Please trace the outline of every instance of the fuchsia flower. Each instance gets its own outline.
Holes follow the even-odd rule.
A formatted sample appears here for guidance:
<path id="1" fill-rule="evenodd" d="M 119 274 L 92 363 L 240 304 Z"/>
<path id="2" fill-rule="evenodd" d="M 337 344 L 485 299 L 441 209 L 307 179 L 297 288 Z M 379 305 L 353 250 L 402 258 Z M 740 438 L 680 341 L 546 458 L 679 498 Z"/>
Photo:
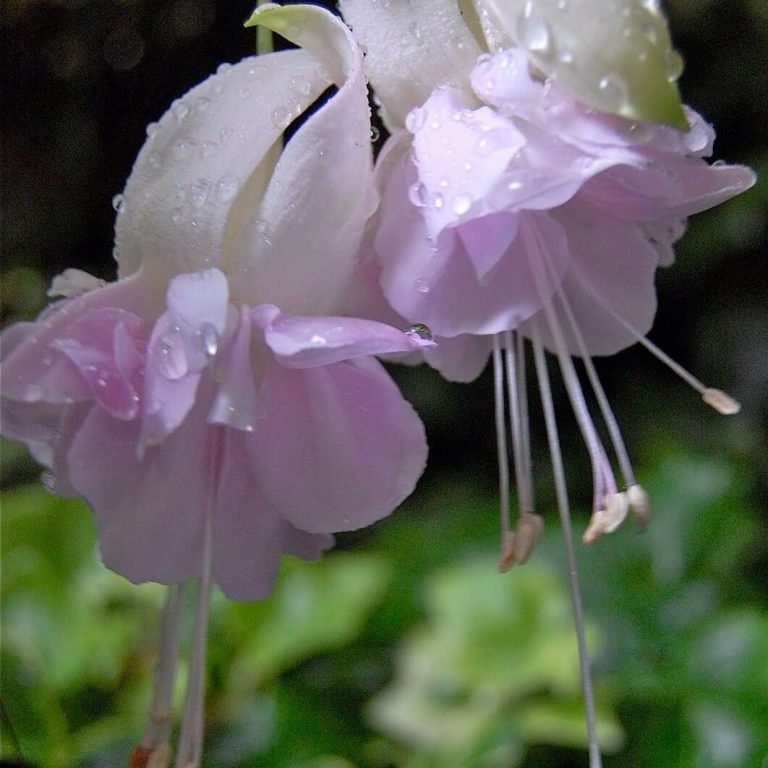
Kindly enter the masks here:
<path id="1" fill-rule="evenodd" d="M 534 507 L 525 369 L 526 339 L 531 342 L 554 471 L 559 510 L 563 526 L 580 651 L 592 767 L 600 765 L 566 490 L 544 348 L 554 353 L 591 459 L 594 491 L 593 516 L 583 538 L 587 544 L 616 529 L 631 509 L 640 524 L 650 516 L 649 498 L 637 483 L 617 424 L 590 358 L 613 353 L 639 341 L 672 367 L 722 413 L 736 413 L 739 405 L 721 391 L 705 387 L 645 339 L 656 311 L 655 269 L 673 263 L 673 244 L 685 230 L 685 217 L 713 206 L 749 188 L 756 178 L 748 167 L 707 164 L 715 134 L 696 112 L 685 110 L 686 130 L 643 120 L 666 114 L 673 125 L 684 122 L 673 81 L 680 68 L 657 3 L 623 0 L 610 6 L 589 0 L 481 0 L 459 4 L 445 0 L 404 4 L 341 0 L 341 10 L 367 54 L 366 63 L 390 136 L 377 162 L 377 178 L 382 198 L 372 249 L 384 297 L 403 317 L 429 325 L 439 345 L 423 351 L 425 360 L 450 380 L 470 381 L 479 375 L 491 354 L 494 364 L 502 526 L 502 570 L 527 559 L 544 526 Z M 588 409 L 573 357 L 580 357 L 607 429 L 623 482 L 616 483 L 613 466 Z M 520 514 L 514 531 L 510 523 L 506 420 L 510 427 Z M 391 56 L 392 40 L 405 40 L 400 56 Z M 644 71 L 661 79 L 643 82 Z"/>
<path id="2" fill-rule="evenodd" d="M 376 166 L 382 201 L 373 248 L 380 270 L 381 289 L 392 307 L 404 317 L 428 325 L 439 344 L 423 352 L 426 360 L 450 380 L 470 381 L 479 375 L 494 347 L 499 375 L 504 376 L 500 353 L 506 348 L 508 374 L 522 365 L 523 338 L 555 352 L 590 453 L 595 481 L 595 512 L 603 515 L 607 504 L 628 511 L 586 407 L 571 356 L 583 357 L 590 380 L 594 379 L 590 356 L 612 354 L 644 338 L 653 321 L 656 305 L 654 274 L 657 267 L 673 262 L 673 244 L 684 231 L 686 217 L 738 194 L 755 183 L 753 171 L 742 166 L 708 165 L 715 133 L 697 114 L 687 108 L 688 131 L 604 113 L 578 100 L 533 67 L 528 51 L 517 47 L 483 53 L 454 4 L 424 3 L 422 13 L 346 0 L 341 8 L 368 55 L 371 79 L 382 104 L 382 113 L 392 132 Z M 527 438 L 517 391 L 511 404 L 516 458 L 524 464 Z M 386 41 L 397 35 L 410 40 L 417 52 L 409 59 L 384 56 Z M 612 417 L 607 415 L 627 488 L 636 486 Z M 707 401 L 726 411 L 736 407 L 725 395 L 695 382 Z M 523 467 L 518 466 L 518 485 L 523 507 L 531 507 L 531 484 Z M 643 506 L 641 491 L 636 488 L 629 495 Z M 534 14 L 536 4 L 527 4 L 524 14 Z"/>
<path id="3" fill-rule="evenodd" d="M 402 331 L 375 321 L 342 317 L 365 224 L 378 202 L 373 182 L 368 103 L 360 55 L 343 23 L 312 6 L 271 7 L 256 12 L 254 19 L 304 47 L 221 66 L 217 74 L 191 90 L 152 126 L 119 202 L 115 236 L 120 280 L 106 286 L 73 269 L 54 281 L 52 292 L 64 296 L 34 322 L 13 326 L 3 334 L 3 432 L 26 443 L 49 471 L 49 485 L 56 494 L 83 496 L 94 510 L 103 562 L 136 583 L 149 580 L 173 584 L 200 577 L 200 602 L 179 764 L 199 763 L 201 678 L 209 578 L 231 597 L 248 600 L 268 594 L 283 552 L 314 559 L 334 542 L 330 533 L 362 527 L 390 513 L 411 492 L 424 467 L 427 448 L 420 420 L 373 355 L 409 352 L 432 344 L 415 330 Z M 281 136 L 285 128 L 334 83 L 339 91 L 300 127 L 281 152 Z M 161 658 L 161 698 L 168 698 L 175 650 Z M 165 629 L 164 648 L 178 631 L 175 617 Z M 145 745 L 148 754 L 164 737 L 150 734 Z M 180 598 L 175 592 L 168 609 L 177 618 Z"/>

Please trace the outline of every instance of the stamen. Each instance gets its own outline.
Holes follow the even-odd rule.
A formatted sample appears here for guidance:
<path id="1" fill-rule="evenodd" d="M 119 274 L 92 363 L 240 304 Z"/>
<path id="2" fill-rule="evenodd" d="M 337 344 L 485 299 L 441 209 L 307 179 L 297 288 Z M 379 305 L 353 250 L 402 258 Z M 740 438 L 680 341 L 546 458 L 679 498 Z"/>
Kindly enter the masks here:
<path id="1" fill-rule="evenodd" d="M 718 389 L 712 388 L 706 388 L 702 393 L 702 400 L 723 415 L 734 415 L 739 413 L 741 407 L 738 401 L 737 401 L 726 393 Z"/>
<path id="2" fill-rule="evenodd" d="M 524 512 L 520 516 L 515 531 L 507 531 L 502 538 L 502 554 L 499 561 L 499 570 L 503 573 L 507 572 L 512 566 L 524 564 L 529 558 L 535 546 L 540 539 L 544 528 L 544 520 L 540 515 Z"/>
<path id="3" fill-rule="evenodd" d="M 535 367 L 537 374 L 554 476 L 557 501 L 563 534 L 568 568 L 570 592 L 576 632 L 582 687 L 586 716 L 589 748 L 590 768 L 602 768 L 602 764 L 596 727 L 595 707 L 580 591 L 565 477 L 547 367 L 537 328 L 534 323 L 532 330 L 532 337 Z"/>
<path id="4" fill-rule="evenodd" d="M 555 342 L 556 353 L 567 392 L 589 454 L 592 467 L 594 491 L 593 509 L 598 510 L 605 496 L 616 492 L 616 483 L 604 449 L 593 423 L 574 367 L 564 337 L 550 294 L 547 289 L 547 278 L 543 271 L 547 262 L 546 249 L 540 246 L 536 231 L 527 227 L 523 230 L 529 256 L 529 261 L 550 330 Z M 535 326 L 535 321 L 530 324 Z"/>
<path id="5" fill-rule="evenodd" d="M 530 493 L 530 511 L 534 510 L 533 479 L 527 394 L 526 377 L 525 341 L 521 333 L 515 334 L 516 376 L 515 384 L 517 388 L 520 414 L 522 453 L 522 460 L 527 487 Z"/>
<path id="6" fill-rule="evenodd" d="M 635 484 L 628 487 L 626 492 L 629 508 L 637 525 L 641 528 L 645 528 L 650 521 L 652 514 L 650 500 L 648 495 L 640 485 Z"/>
<path id="7" fill-rule="evenodd" d="M 500 335 L 496 334 L 493 338 L 494 389 L 495 399 L 495 420 L 499 474 L 500 517 L 502 539 L 502 547 L 511 530 L 510 516 L 509 485 L 509 470 L 506 437 L 504 400 L 504 370 L 502 362 Z"/>
<path id="8" fill-rule="evenodd" d="M 158 660 L 156 666 L 152 700 L 148 724 L 139 746 L 134 749 L 131 758 L 131 768 L 149 768 L 153 766 L 152 759 L 158 748 L 167 743 L 170 735 L 171 699 L 177 664 L 184 586 L 176 584 L 169 587 L 161 618 L 158 649 Z"/>
<path id="9" fill-rule="evenodd" d="M 201 577 L 198 582 L 197 601 L 190 652 L 188 681 L 175 768 L 198 768 L 201 764 L 203 733 L 203 716 L 205 665 L 211 584 L 212 534 L 213 511 L 218 488 L 214 485 L 204 523 L 204 534 Z M 212 457 L 213 477 L 218 478 L 223 446 L 223 431 L 219 429 L 219 440 L 215 443 Z"/>
<path id="10" fill-rule="evenodd" d="M 521 514 L 533 512 L 533 505 L 532 490 L 529 484 L 529 479 L 525 466 L 523 441 L 524 439 L 521 412 L 521 405 L 519 400 L 520 386 L 516 363 L 516 347 L 513 333 L 509 331 L 504 333 L 505 345 L 505 356 L 508 398 L 508 404 L 510 416 L 516 484 L 520 510 Z"/>
<path id="11" fill-rule="evenodd" d="M 622 492 L 605 496 L 604 507 L 594 512 L 581 540 L 586 544 L 594 543 L 602 534 L 614 532 L 625 519 L 629 508 L 629 503 L 626 493 Z"/>
<path id="12" fill-rule="evenodd" d="M 601 307 L 607 312 L 644 347 L 701 395 L 703 401 L 723 415 L 736 415 L 740 410 L 740 404 L 732 397 L 718 389 L 708 387 L 684 368 L 645 336 L 641 335 L 628 321 L 612 309 L 588 281 L 583 281 L 584 286 Z"/>

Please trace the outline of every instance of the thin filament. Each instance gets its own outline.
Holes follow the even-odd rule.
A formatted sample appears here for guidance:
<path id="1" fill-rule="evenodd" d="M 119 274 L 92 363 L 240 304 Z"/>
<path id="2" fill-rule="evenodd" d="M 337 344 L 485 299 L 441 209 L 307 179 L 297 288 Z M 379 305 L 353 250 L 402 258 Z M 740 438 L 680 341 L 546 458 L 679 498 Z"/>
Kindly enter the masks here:
<path id="1" fill-rule="evenodd" d="M 585 369 L 611 440 L 626 486 L 632 486 L 636 482 L 631 462 L 616 419 L 600 381 L 571 307 L 561 283 L 558 283 L 557 293 L 580 352 Z M 545 253 L 545 265 L 548 269 L 550 276 L 554 278 L 552 265 Z"/>
<path id="2" fill-rule="evenodd" d="M 529 260 L 548 324 L 555 342 L 556 352 L 565 386 L 591 460 L 594 489 L 594 509 L 598 509 L 603 505 L 605 494 L 616 494 L 615 481 L 603 447 L 590 416 L 573 363 L 570 357 L 557 314 L 553 306 L 551 297 L 547 289 L 547 281 L 540 258 L 545 260 L 545 251 L 537 241 L 536 232 L 526 229 L 524 235 L 528 243 Z"/>
<path id="3" fill-rule="evenodd" d="M 553 470 L 558 508 L 562 527 L 569 577 L 569 584 L 576 634 L 582 687 L 586 716 L 589 748 L 590 768 L 602 768 L 602 764 L 597 733 L 594 697 L 590 671 L 590 665 L 586 640 L 582 605 L 565 477 L 547 367 L 537 328 L 534 324 L 531 335 L 533 344 L 534 357 Z"/>
<path id="4" fill-rule="evenodd" d="M 515 382 L 518 393 L 518 402 L 520 407 L 522 440 L 523 453 L 522 457 L 524 470 L 530 495 L 531 512 L 534 506 L 533 491 L 533 477 L 528 408 L 528 402 L 526 382 L 526 374 L 525 341 L 522 334 L 516 333 L 515 338 L 516 370 L 517 374 Z"/>
<path id="5" fill-rule="evenodd" d="M 141 745 L 150 749 L 168 741 L 170 733 L 171 702 L 178 657 L 179 641 L 184 591 L 184 584 L 174 584 L 169 587 L 161 619 L 158 656 L 156 668 L 150 718 Z"/>
<path id="6" fill-rule="evenodd" d="M 510 517 L 509 469 L 506 438 L 504 396 L 504 369 L 502 359 L 500 338 L 498 334 L 493 336 L 494 391 L 495 397 L 495 421 L 499 475 L 500 518 L 502 537 L 508 534 L 511 528 Z"/>
<path id="7" fill-rule="evenodd" d="M 519 398 L 519 377 L 516 364 L 515 343 L 512 332 L 506 330 L 504 334 L 505 348 L 504 352 L 506 368 L 508 402 L 512 439 L 515 474 L 519 503 L 521 513 L 533 512 L 532 495 L 528 487 L 528 479 L 525 469 L 525 463 L 523 443 L 523 431 Z"/>

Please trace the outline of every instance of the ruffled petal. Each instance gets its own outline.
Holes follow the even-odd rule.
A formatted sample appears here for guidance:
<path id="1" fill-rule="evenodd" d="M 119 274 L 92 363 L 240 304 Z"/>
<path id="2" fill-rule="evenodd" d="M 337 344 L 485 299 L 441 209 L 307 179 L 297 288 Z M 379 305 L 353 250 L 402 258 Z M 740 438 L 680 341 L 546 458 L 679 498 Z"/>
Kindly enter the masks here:
<path id="1" fill-rule="evenodd" d="M 659 260 L 659 252 L 640 226 L 605 214 L 580 200 L 575 200 L 552 214 L 566 231 L 572 260 L 562 286 L 589 354 L 594 355 L 613 354 L 633 344 L 650 330 L 656 310 L 654 276 Z M 558 315 L 570 353 L 581 356 L 582 351 L 572 332 L 570 319 L 558 308 Z M 551 349 L 556 349 L 548 322 L 539 322 L 543 342 Z M 637 333 L 629 332 L 613 314 L 624 319 Z"/>
<path id="2" fill-rule="evenodd" d="M 378 203 L 373 179 L 367 87 L 362 66 L 362 57 L 348 29 L 335 16 L 317 6 L 299 5 L 282 8 L 267 6 L 257 10 L 253 18 L 308 50 L 322 61 L 339 90 L 291 138 L 280 157 L 258 211 L 243 226 L 234 243 L 232 259 L 227 271 L 234 299 L 254 306 L 272 302 L 290 313 L 331 314 L 337 306 L 351 276 L 367 220 Z"/>
<path id="3" fill-rule="evenodd" d="M 407 353 L 433 346 L 435 342 L 414 330 L 402 331 L 377 321 L 344 317 L 315 317 L 288 315 L 271 311 L 277 308 L 267 305 L 256 310 L 254 315 L 264 331 L 264 339 L 282 365 L 292 368 L 307 368 L 327 365 L 362 356 L 401 353 Z"/>
<path id="4" fill-rule="evenodd" d="M 129 275 L 142 265 L 161 282 L 176 274 L 226 264 L 229 239 L 235 237 L 245 222 L 251 220 L 261 198 L 275 158 L 270 151 L 289 123 L 315 101 L 328 84 L 318 59 L 305 51 L 292 50 L 246 59 L 233 66 L 222 64 L 217 74 L 191 89 L 185 96 L 175 102 L 158 123 L 148 127 L 148 136 L 126 185 L 116 221 L 116 243 L 121 276 Z"/>
<path id="5" fill-rule="evenodd" d="M 2 398 L 30 403 L 41 402 L 65 404 L 89 399 L 102 393 L 108 398 L 112 390 L 96 384 L 100 376 L 93 376 L 90 384 L 71 357 L 77 349 L 88 349 L 107 358 L 113 355 L 114 333 L 116 326 L 122 323 L 132 336 L 138 333 L 144 317 L 150 316 L 157 304 L 149 285 L 142 275 L 138 274 L 129 279 L 111 284 L 75 298 L 61 301 L 44 310 L 36 323 L 8 329 L 2 336 L 4 350 L 2 365 L 3 384 Z"/>
<path id="6" fill-rule="evenodd" d="M 204 411 L 200 408 L 160 445 L 147 449 L 142 459 L 137 460 L 140 422 L 119 422 L 99 408 L 93 408 L 77 433 L 66 456 L 72 487 L 87 500 L 94 513 L 99 534 L 99 546 L 104 564 L 134 582 L 155 581 L 174 584 L 200 575 L 205 511 L 211 502 L 214 491 L 213 448 L 208 427 L 204 420 Z"/>
<path id="7" fill-rule="evenodd" d="M 465 383 L 471 382 L 481 374 L 487 362 L 492 346 L 492 337 L 463 334 L 452 338 L 442 337 L 437 338 L 437 346 L 424 351 L 424 358 L 429 365 L 439 371 L 444 378 L 450 381 Z"/>
<path id="8" fill-rule="evenodd" d="M 465 24 L 455 0 L 416 0 L 412 2 L 372 2 L 368 0 L 341 0 L 339 6 L 345 20 L 352 28 L 356 38 L 366 52 L 366 72 L 383 106 L 382 116 L 387 127 L 391 132 L 403 126 L 408 112 L 423 103 L 436 88 L 447 83 L 467 90 L 469 73 L 481 50 Z"/>
<path id="9" fill-rule="evenodd" d="M 254 451 L 253 459 L 258 470 L 258 481 L 270 506 L 299 529 L 314 533 L 320 533 L 360 528 L 386 516 L 411 493 L 425 465 L 427 449 L 423 425 L 379 363 L 370 357 L 355 361 L 299 370 L 285 368 L 275 363 L 266 372 L 262 389 L 267 414 L 258 431 L 258 450 Z"/>
<path id="10" fill-rule="evenodd" d="M 583 186 L 583 195 L 592 205 L 621 218 L 643 221 L 686 217 L 713 207 L 739 194 L 754 185 L 757 177 L 749 167 L 737 165 L 708 165 L 703 159 L 682 157 L 669 153 L 657 153 L 646 161 L 642 167 L 619 166 L 608 170 L 593 178 Z"/>
<path id="11" fill-rule="evenodd" d="M 413 180 L 416 170 L 404 157 L 391 171 L 384 198 L 384 213 L 375 245 L 382 267 L 382 286 L 389 301 L 396 310 L 411 321 L 427 324 L 436 336 L 455 336 L 462 333 L 490 334 L 515 327 L 541 309 L 541 299 L 534 283 L 528 258 L 521 237 L 514 237 L 500 257 L 498 251 L 506 227 L 513 233 L 517 228 L 516 216 L 520 216 L 540 224 L 555 274 L 562 277 L 569 259 L 566 238 L 559 225 L 544 212 L 498 213 L 478 219 L 472 223 L 466 234 L 469 252 L 462 236 L 462 227 L 444 230 L 435 244 L 431 243 L 419 211 L 405 201 L 402 192 Z M 478 255 L 484 241 L 490 246 L 488 252 L 496 260 L 492 263 L 484 262 Z"/>

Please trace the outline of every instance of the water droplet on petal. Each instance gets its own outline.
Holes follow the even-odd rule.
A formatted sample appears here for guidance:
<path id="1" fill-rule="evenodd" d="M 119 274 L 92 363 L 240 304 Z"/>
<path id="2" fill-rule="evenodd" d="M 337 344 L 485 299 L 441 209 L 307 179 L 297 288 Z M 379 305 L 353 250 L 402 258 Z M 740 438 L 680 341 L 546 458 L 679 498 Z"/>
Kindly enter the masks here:
<path id="1" fill-rule="evenodd" d="M 416 207 L 424 207 L 427 203 L 427 192 L 425 186 L 420 182 L 416 182 L 411 184 L 408 190 L 408 196 L 411 203 Z"/>
<path id="2" fill-rule="evenodd" d="M 421 30 L 419 26 L 416 22 L 412 22 L 409 26 L 409 31 L 412 36 L 417 40 L 421 39 L 422 34 Z"/>
<path id="3" fill-rule="evenodd" d="M 426 282 L 421 277 L 415 281 L 415 288 L 418 293 L 425 294 L 429 293 L 430 289 Z"/>
<path id="4" fill-rule="evenodd" d="M 313 334 L 310 338 L 310 343 L 314 345 L 324 345 L 327 343 L 327 339 L 323 336 L 319 334 Z"/>
<path id="5" fill-rule="evenodd" d="M 378 141 L 380 137 L 380 131 L 378 127 L 372 124 L 370 131 L 371 142 L 374 143 Z"/>
<path id="6" fill-rule="evenodd" d="M 173 155 L 176 160 L 186 160 L 190 158 L 193 152 L 196 143 L 190 139 L 183 139 L 176 142 L 173 148 Z"/>
<path id="7" fill-rule="evenodd" d="M 124 197 L 122 194 L 116 194 L 112 199 L 112 206 L 115 211 L 119 213 L 123 210 L 125 206 Z"/>
<path id="8" fill-rule="evenodd" d="M 188 363 L 183 340 L 179 332 L 172 332 L 162 336 L 160 340 L 160 373 L 170 380 L 178 380 L 187 374 L 188 370 Z"/>
<path id="9" fill-rule="evenodd" d="M 211 102 L 209 98 L 205 97 L 199 97 L 195 103 L 195 107 L 198 112 L 205 112 L 210 106 Z"/>
<path id="10" fill-rule="evenodd" d="M 29 384 L 23 389 L 22 397 L 25 402 L 31 403 L 40 401 L 44 397 L 45 393 L 42 387 L 36 384 Z"/>
<path id="11" fill-rule="evenodd" d="M 456 215 L 463 215 L 469 210 L 472 204 L 472 200 L 470 196 L 465 194 L 459 194 L 454 197 L 452 205 L 453 210 Z"/>
<path id="12" fill-rule="evenodd" d="M 223 177 L 218 181 L 216 189 L 216 196 L 219 201 L 224 203 L 229 202 L 235 198 L 240 188 L 240 182 L 238 178 L 234 176 L 228 175 Z"/>
<path id="13" fill-rule="evenodd" d="M 187 200 L 194 208 L 199 209 L 203 207 L 207 201 L 210 190 L 210 183 L 207 179 L 201 178 L 194 184 L 190 186 L 187 195 Z"/>
<path id="14" fill-rule="evenodd" d="M 666 71 L 669 82 L 676 82 L 682 74 L 684 67 L 684 62 L 682 56 L 674 50 L 669 50 L 666 55 Z"/>
<path id="15" fill-rule="evenodd" d="M 161 158 L 159 152 L 153 152 L 148 155 L 147 159 L 148 163 L 151 167 L 156 169 L 160 167 L 161 163 Z"/>
<path id="16" fill-rule="evenodd" d="M 149 139 L 154 136 L 159 128 L 159 124 L 156 122 L 150 122 L 146 127 L 146 134 Z"/>
<path id="17" fill-rule="evenodd" d="M 176 119 L 180 122 L 186 118 L 190 111 L 188 106 L 186 102 L 182 99 L 177 99 L 172 105 L 171 110 Z"/>
<path id="18" fill-rule="evenodd" d="M 218 149 L 218 145 L 214 142 L 206 141 L 201 146 L 200 150 L 200 154 L 202 158 L 207 158 L 213 155 Z"/>
<path id="19" fill-rule="evenodd" d="M 232 68 L 232 64 L 228 63 L 221 63 L 217 69 L 217 74 L 221 76 L 227 76 L 231 72 Z"/>
<path id="20" fill-rule="evenodd" d="M 544 17 L 531 0 L 527 0 L 517 23 L 517 35 L 522 46 L 531 51 L 545 53 L 550 47 L 550 34 L 548 26 Z"/>
<path id="21" fill-rule="evenodd" d="M 248 99 L 251 95 L 251 91 L 248 89 L 244 88 L 240 88 L 238 92 L 238 95 L 241 100 L 245 100 Z"/>
<path id="22" fill-rule="evenodd" d="M 430 341 L 433 339 L 433 335 L 430 329 L 427 325 L 420 323 L 414 323 L 409 326 L 405 332 L 407 336 L 417 337 L 423 340 Z"/>
<path id="23" fill-rule="evenodd" d="M 173 209 L 171 215 L 171 219 L 173 224 L 179 224 L 183 218 L 183 210 L 177 207 Z"/>
<path id="24" fill-rule="evenodd" d="M 199 341 L 204 354 L 208 359 L 213 358 L 217 354 L 219 343 L 219 335 L 215 326 L 209 322 L 205 322 L 201 326 L 198 332 Z"/>
<path id="25" fill-rule="evenodd" d="M 426 111 L 422 108 L 416 107 L 409 112 L 405 120 L 405 125 L 408 131 L 414 134 L 418 132 L 424 125 L 427 117 Z"/>
<path id="26" fill-rule="evenodd" d="M 626 85 L 622 79 L 615 75 L 606 75 L 600 79 L 598 86 L 599 90 L 603 94 L 607 101 L 616 106 L 622 105 L 626 101 L 627 93 Z"/>
<path id="27" fill-rule="evenodd" d="M 444 198 L 442 194 L 438 192 L 439 193 L 435 193 L 432 199 L 432 205 L 434 209 L 439 210 L 443 208 L 444 204 Z"/>
<path id="28" fill-rule="evenodd" d="M 301 75 L 299 75 L 291 79 L 290 86 L 296 92 L 304 96 L 308 96 L 311 92 L 311 84 L 307 78 Z"/>

